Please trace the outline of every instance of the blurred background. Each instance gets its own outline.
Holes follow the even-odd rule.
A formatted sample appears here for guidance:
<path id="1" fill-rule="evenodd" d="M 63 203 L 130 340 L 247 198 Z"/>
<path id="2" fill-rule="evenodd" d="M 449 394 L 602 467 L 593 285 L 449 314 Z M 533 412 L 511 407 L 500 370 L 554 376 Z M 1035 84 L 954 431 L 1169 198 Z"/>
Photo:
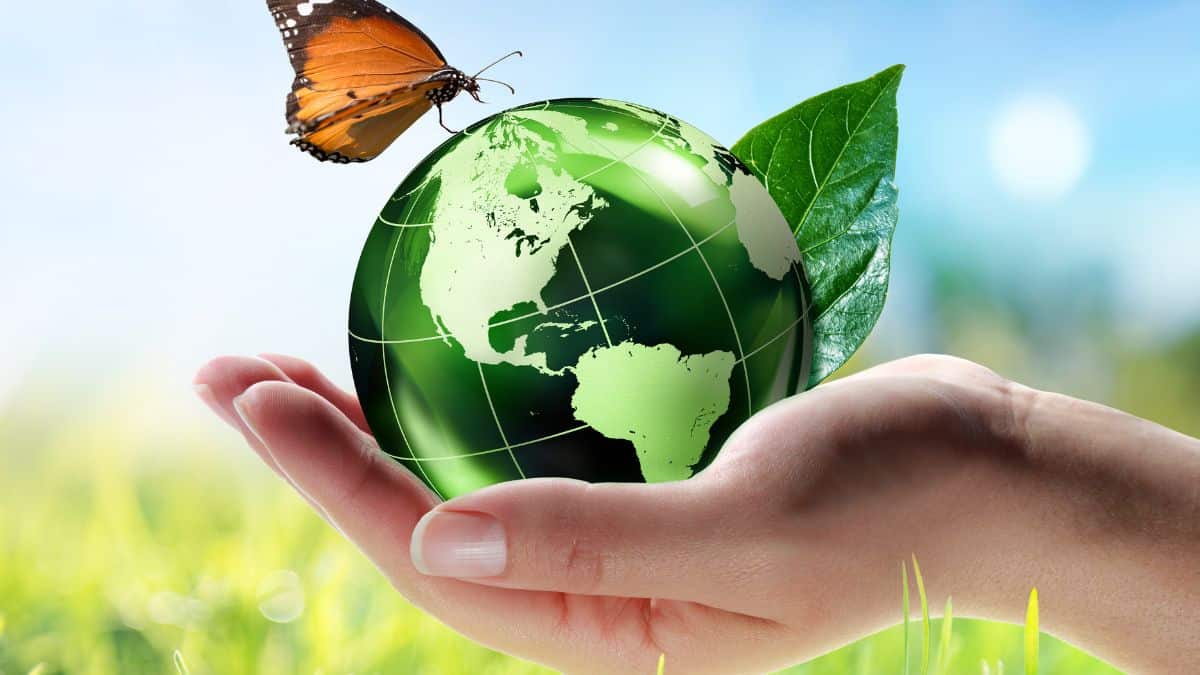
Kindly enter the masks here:
<path id="1" fill-rule="evenodd" d="M 0 25 L 0 71 L 6 84 L 0 118 L 6 130 L 0 177 L 0 673 L 405 673 L 523 673 L 544 671 L 472 644 L 407 604 L 374 569 L 281 485 L 192 395 L 190 376 L 211 355 L 276 351 L 308 357 L 343 385 L 350 386 L 345 327 L 350 285 L 362 243 L 380 207 L 412 166 L 445 137 L 431 114 L 374 163 L 346 167 L 319 164 L 286 144 L 282 105 L 293 75 L 263 1 L 122 0 L 115 3 L 13 4 Z M 878 328 L 849 369 L 917 352 L 947 352 L 973 359 L 1028 384 L 1103 402 L 1200 436 L 1200 45 L 1196 2 L 866 2 L 828 8 L 789 2 L 696 2 L 683 14 L 672 3 L 617 0 L 595 4 L 444 1 L 390 5 L 432 35 L 453 64 L 469 70 L 518 47 L 527 55 L 494 71 L 519 92 L 487 91 L 490 107 L 463 98 L 448 106 L 448 122 L 460 127 L 508 106 L 549 97 L 592 96 L 630 100 L 675 114 L 730 145 L 752 126 L 810 96 L 901 62 L 909 65 L 900 90 L 900 208 L 890 297 Z M 953 673 L 1020 669 L 1020 627 L 956 621 L 950 650 Z M 897 672 L 901 638 L 894 629 L 792 670 L 796 673 Z M 1084 653 L 1046 638 L 1042 672 L 1106 672 Z"/>

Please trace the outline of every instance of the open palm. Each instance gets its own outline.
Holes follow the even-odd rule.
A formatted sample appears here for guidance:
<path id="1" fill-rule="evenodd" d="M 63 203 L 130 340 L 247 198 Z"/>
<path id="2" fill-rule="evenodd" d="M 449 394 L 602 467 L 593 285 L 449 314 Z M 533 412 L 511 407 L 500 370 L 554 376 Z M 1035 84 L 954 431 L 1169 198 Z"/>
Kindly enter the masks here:
<path id="1" fill-rule="evenodd" d="M 918 488 L 906 466 L 921 465 L 921 485 L 936 485 L 935 509 L 980 510 L 971 493 L 987 456 L 999 451 L 1001 434 L 981 435 L 973 408 L 1010 404 L 1012 389 L 990 371 L 951 359 L 902 360 L 767 408 L 740 428 L 713 464 L 690 480 L 657 484 L 589 483 L 561 478 L 539 478 L 498 484 L 444 503 L 415 476 L 383 453 L 372 439 L 357 401 L 302 360 L 270 354 L 259 358 L 222 357 L 206 365 L 195 379 L 199 395 L 331 524 L 354 542 L 410 601 L 468 637 L 493 648 L 572 673 L 652 673 L 662 652 L 673 673 L 763 672 L 808 658 L 895 621 L 895 567 L 917 544 L 912 524 L 933 516 L 929 488 Z M 440 554 L 442 569 L 429 569 L 433 538 L 466 537 L 457 559 Z M 471 552 L 496 543 L 499 531 L 501 563 L 473 561 Z M 917 552 L 945 580 L 954 576 L 935 550 Z M 468 541 L 486 530 L 489 541 Z"/>

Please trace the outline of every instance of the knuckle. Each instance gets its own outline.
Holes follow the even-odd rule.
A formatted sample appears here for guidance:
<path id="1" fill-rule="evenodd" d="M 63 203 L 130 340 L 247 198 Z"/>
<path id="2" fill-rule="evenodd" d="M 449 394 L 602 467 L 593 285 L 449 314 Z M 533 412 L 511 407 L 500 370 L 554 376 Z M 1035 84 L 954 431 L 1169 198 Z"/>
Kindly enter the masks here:
<path id="1" fill-rule="evenodd" d="M 1003 410 L 1005 414 L 998 416 L 1002 426 L 998 433 L 1001 440 L 1023 452 L 1028 452 L 1035 441 L 1031 421 L 1042 398 L 1041 391 L 1010 381 L 1005 381 L 1002 387 Z"/>
<path id="2" fill-rule="evenodd" d="M 379 470 L 379 454 L 371 440 L 364 439 L 357 449 L 357 457 L 354 470 L 339 487 L 332 497 L 338 503 L 350 502 L 366 488 L 376 476 Z"/>
<path id="3" fill-rule="evenodd" d="M 580 593 L 587 594 L 595 592 L 602 587 L 606 574 L 606 557 L 589 542 L 578 536 L 573 536 L 565 549 L 561 565 L 563 573 L 572 589 Z"/>
<path id="4" fill-rule="evenodd" d="M 565 504 L 557 517 L 556 530 L 563 538 L 557 547 L 556 572 L 561 575 L 572 590 L 586 594 L 596 591 L 604 584 L 608 559 L 596 540 L 596 533 L 588 517 L 588 494 L 592 484 L 583 482 L 571 484 L 567 489 L 570 496 L 564 500 Z"/>

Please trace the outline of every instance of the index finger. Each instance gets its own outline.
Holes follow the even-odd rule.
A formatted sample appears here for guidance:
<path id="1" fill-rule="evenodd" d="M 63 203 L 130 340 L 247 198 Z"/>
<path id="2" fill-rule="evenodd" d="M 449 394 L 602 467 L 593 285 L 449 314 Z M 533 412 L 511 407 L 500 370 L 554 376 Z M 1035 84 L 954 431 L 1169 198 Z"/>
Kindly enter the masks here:
<path id="1" fill-rule="evenodd" d="M 419 518 L 440 501 L 416 476 L 382 454 L 371 437 L 360 430 L 328 401 L 292 383 L 262 382 L 252 386 L 234 402 L 239 412 L 295 486 L 323 508 L 337 528 L 350 538 L 414 604 L 431 612 L 462 633 L 494 647 L 528 653 L 531 635 L 540 640 L 555 640 L 565 626 L 560 623 L 562 600 L 560 594 L 481 586 L 456 579 L 428 577 L 415 570 L 409 555 L 410 537 Z"/>

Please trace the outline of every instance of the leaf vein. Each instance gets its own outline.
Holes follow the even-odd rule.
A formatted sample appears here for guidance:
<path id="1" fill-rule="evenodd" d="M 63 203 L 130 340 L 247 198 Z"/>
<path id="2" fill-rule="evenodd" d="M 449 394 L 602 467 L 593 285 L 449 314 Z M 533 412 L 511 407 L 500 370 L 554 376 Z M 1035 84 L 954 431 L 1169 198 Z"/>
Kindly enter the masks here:
<path id="1" fill-rule="evenodd" d="M 900 76 L 899 71 L 881 87 L 857 124 L 853 133 L 842 146 L 830 169 L 830 175 L 841 159 L 853 136 L 861 125 L 869 116 L 878 102 Z M 812 206 L 817 201 L 826 184 L 822 182 L 819 186 L 804 213 L 793 230 L 793 235 L 798 236 L 812 210 Z"/>
<path id="2" fill-rule="evenodd" d="M 806 254 L 827 244 L 849 233 L 858 223 L 859 219 L 871 206 L 874 202 L 880 185 L 884 179 L 880 178 L 872 188 L 871 195 L 861 207 L 855 211 L 854 218 L 851 218 L 844 228 L 832 235 L 801 250 L 801 255 Z"/>

